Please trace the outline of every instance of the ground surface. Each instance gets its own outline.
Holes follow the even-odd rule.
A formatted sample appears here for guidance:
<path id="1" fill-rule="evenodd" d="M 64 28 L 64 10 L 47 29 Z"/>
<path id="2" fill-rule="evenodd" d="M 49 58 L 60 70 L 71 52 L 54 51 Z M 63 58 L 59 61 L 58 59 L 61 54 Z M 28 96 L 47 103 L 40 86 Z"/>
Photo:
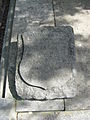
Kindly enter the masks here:
<path id="1" fill-rule="evenodd" d="M 75 35 L 76 56 L 77 64 L 76 63 L 77 72 L 77 88 L 78 86 L 77 95 L 72 99 L 66 99 L 62 101 L 60 101 L 60 103 L 62 107 L 59 107 L 59 110 L 63 110 L 65 112 L 59 112 L 41 113 L 39 112 L 35 113 L 30 113 L 30 107 L 33 107 L 31 101 L 30 104 L 28 100 L 27 102 L 21 101 L 19 104 L 17 101 L 17 105 L 16 110 L 18 114 L 17 115 L 17 119 L 22 120 L 32 119 L 33 120 L 47 120 L 74 120 L 89 120 L 90 118 L 90 71 L 90 1 L 88 0 L 53 0 L 53 2 L 49 1 L 51 0 L 46 0 L 45 7 L 44 5 L 41 1 L 40 6 L 40 7 L 37 7 L 37 5 L 38 4 L 34 4 L 35 6 L 36 5 L 35 8 L 39 8 L 37 12 L 36 9 L 34 9 L 37 15 L 33 14 L 33 5 L 32 6 L 30 9 L 32 10 L 32 12 L 28 12 L 28 8 L 27 7 L 23 7 L 23 9 L 20 8 L 22 8 L 21 5 L 24 6 L 26 6 L 27 5 L 29 1 L 28 0 L 24 1 L 17 0 L 16 7 L 16 14 L 14 23 L 13 38 L 17 35 L 16 34 L 25 32 L 29 27 L 31 25 L 42 25 L 40 26 L 47 25 L 55 26 L 66 25 L 70 25 L 73 27 Z M 37 103 L 36 106 L 38 107 L 33 110 L 39 111 L 39 107 L 41 110 L 45 104 L 48 105 L 45 103 L 43 103 L 41 107 L 41 103 Z M 8 92 L 7 90 L 7 98 L 12 98 Z M 52 103 L 50 110 L 52 107 L 55 111 L 56 108 L 53 108 L 54 103 Z M 25 14 L 23 14 L 24 9 L 27 9 Z M 17 94 L 13 92 L 13 96 L 15 96 Z M 44 14 L 41 16 L 40 17 L 39 13 L 42 14 L 40 13 Z M 12 84 L 10 89 L 14 90 L 13 89 Z M 41 5 L 43 5 L 42 10 L 41 7 Z M 10 80 L 9 82 L 9 88 L 10 86 Z M 66 111 L 71 110 L 68 112 Z M 34 0 L 32 1 L 36 2 Z M 46 107 L 46 108 L 50 109 L 47 107 Z M 51 6 L 52 4 L 52 8 Z"/>
<path id="2" fill-rule="evenodd" d="M 74 60 L 71 54 L 73 53 L 74 49 L 73 32 L 72 28 L 68 27 L 60 27 L 60 30 L 57 25 L 57 29 L 53 29 L 56 25 L 55 21 L 56 17 L 55 16 L 54 3 L 52 3 L 52 0 L 45 0 L 33 1 L 35 0 L 29 1 L 30 0 L 25 1 L 21 1 L 17 0 L 16 3 L 14 19 L 12 35 L 12 45 L 16 44 L 14 43 L 16 42 L 17 44 L 17 35 L 18 37 L 18 41 L 21 42 L 20 51 L 18 48 L 18 53 L 15 53 L 15 54 L 19 54 L 17 58 L 21 59 L 21 55 L 19 53 L 22 51 L 22 45 L 24 50 L 23 53 L 23 59 L 19 62 L 16 63 L 19 68 L 20 69 L 15 69 L 17 70 L 16 75 L 12 74 L 12 67 L 15 71 L 14 66 L 15 64 L 13 59 L 14 56 L 15 58 L 14 53 L 11 53 L 10 58 L 13 58 L 8 62 L 10 62 L 9 72 L 8 78 L 9 76 L 9 84 L 10 90 L 13 96 L 16 94 L 20 97 L 24 99 L 32 99 L 30 98 L 37 99 L 45 99 L 66 98 L 70 98 L 71 96 L 75 96 L 76 92 L 76 84 L 72 73 L 76 70 L 73 68 Z M 46 92 L 44 89 L 44 91 L 38 88 L 38 89 L 27 84 L 25 82 L 30 83 L 35 86 L 41 86 L 46 88 Z M 19 38 L 21 34 L 23 38 L 23 45 L 22 44 L 21 40 Z M 44 26 L 52 26 L 51 28 L 47 27 L 46 31 L 43 27 Z M 12 50 L 11 48 L 11 52 L 15 52 Z M 25 81 L 24 83 L 22 79 L 23 77 L 24 81 Z M 38 27 L 40 29 L 35 29 Z M 15 50 L 14 46 L 12 48 Z M 42 27 L 41 31 L 40 27 Z M 22 78 L 20 78 L 21 75 Z M 20 65 L 18 64 L 21 63 Z M 12 87 L 13 84 L 13 89 Z"/>
<path id="3" fill-rule="evenodd" d="M 54 3 L 55 15 L 56 21 L 56 25 L 71 25 L 73 27 L 75 36 L 76 55 L 76 59 L 77 63 L 76 62 L 77 72 L 77 81 L 78 87 L 77 96 L 71 100 L 66 101 L 66 109 L 76 109 L 89 108 L 90 106 L 87 107 L 86 108 L 85 105 L 86 102 L 86 107 L 87 105 L 90 98 L 90 48 L 90 20 L 89 22 L 90 16 L 90 1 L 88 0 L 84 1 L 84 0 L 66 0 L 67 1 L 61 0 L 55 0 Z"/>
<path id="4" fill-rule="evenodd" d="M 3 41 L 4 34 L 6 25 L 6 21 L 8 12 L 9 4 L 9 0 L 3 1 L 5 0 L 0 0 L 0 60 L 1 58 L 1 54 Z"/>
<path id="5" fill-rule="evenodd" d="M 90 10 L 89 1 L 87 0 L 86 1 L 80 0 L 81 1 L 77 0 L 70 1 L 66 0 L 67 1 L 61 0 L 53 0 L 53 2 L 50 0 L 51 1 L 45 0 L 46 1 L 40 0 L 42 1 L 36 1 L 36 2 L 32 0 L 33 1 L 26 0 L 28 1 L 22 1 L 22 2 L 17 0 L 16 3 L 15 13 L 14 20 L 12 38 L 13 38 L 12 41 L 17 39 L 15 39 L 18 33 L 21 34 L 22 34 L 27 31 L 29 31 L 29 28 L 32 26 L 53 26 L 68 25 L 72 26 L 74 31 L 75 37 L 76 56 L 76 61 L 77 61 L 76 65 L 77 71 L 77 78 L 76 78 L 78 90 L 77 91 L 77 96 L 72 100 L 71 101 L 69 100 L 73 107 L 77 105 L 77 101 L 78 101 L 78 104 L 80 104 L 79 99 L 85 99 L 87 98 L 83 96 L 87 96 L 89 99 L 90 82 L 89 77 L 90 79 L 90 67 L 89 69 L 90 63 L 90 49 L 89 51 L 90 43 L 90 31 L 89 33 L 90 25 L 89 19 L 90 17 Z M 70 107 L 68 101 L 66 101 L 66 105 L 68 102 L 67 110 Z M 19 85 L 19 81 L 15 84 Z M 76 100 L 77 98 L 78 100 Z M 22 89 L 21 90 L 22 92 Z M 83 106 L 83 103 L 82 104 Z"/>
<path id="6" fill-rule="evenodd" d="M 78 90 L 77 91 L 77 96 L 74 98 L 70 100 L 66 100 L 66 109 L 78 109 L 80 106 L 80 109 L 85 107 L 85 108 L 88 107 L 88 103 L 86 103 L 87 99 L 89 103 L 90 94 L 89 96 L 90 80 L 90 66 L 90 53 L 89 49 L 90 45 L 90 38 L 89 40 L 90 34 L 89 30 L 90 28 L 90 24 L 89 20 L 90 16 L 90 8 L 88 2 L 90 1 L 86 1 L 80 0 L 82 1 L 76 0 L 70 1 L 66 0 L 66 1 L 63 0 L 59 1 L 61 0 L 47 1 L 49 0 L 44 1 L 42 0 L 38 2 L 39 1 L 34 2 L 36 1 L 19 1 L 17 0 L 16 3 L 14 22 L 13 26 L 12 41 L 15 40 L 16 40 L 16 36 L 18 33 L 22 34 L 27 31 L 29 30 L 30 26 L 44 26 L 42 25 L 49 26 L 53 26 L 68 25 L 72 26 L 74 31 L 75 37 L 76 56 L 76 61 L 77 61 L 76 65 L 77 71 L 77 78 L 76 78 Z M 21 80 L 20 82 L 20 86 L 22 85 L 20 88 L 22 92 L 23 90 L 23 85 L 21 84 Z M 19 86 L 19 81 L 15 83 Z M 36 10 L 37 8 L 37 14 L 36 12 L 35 8 Z M 12 88 L 11 86 L 11 90 L 12 92 Z M 11 84 L 12 86 L 12 83 L 8 83 Z M 43 5 L 42 6 L 42 7 L 39 6 Z M 15 82 L 13 82 L 14 85 Z M 14 96 L 16 94 L 15 92 Z M 26 7 L 27 5 L 27 9 Z"/>

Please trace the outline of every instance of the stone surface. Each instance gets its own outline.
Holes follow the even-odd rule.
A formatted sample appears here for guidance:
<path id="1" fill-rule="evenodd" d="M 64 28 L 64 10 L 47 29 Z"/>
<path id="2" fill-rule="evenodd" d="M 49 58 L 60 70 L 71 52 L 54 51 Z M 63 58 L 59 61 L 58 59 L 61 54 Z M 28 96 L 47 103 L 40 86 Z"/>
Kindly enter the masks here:
<path id="1" fill-rule="evenodd" d="M 47 113 L 49 112 L 43 113 L 44 112 L 40 113 L 33 113 L 35 114 L 29 113 L 19 113 L 18 116 L 18 120 L 28 120 L 26 119 L 31 120 L 90 120 L 90 111 L 68 111 L 66 112 L 56 112 L 52 113 L 54 112 L 51 112 Z"/>
<path id="2" fill-rule="evenodd" d="M 55 100 L 41 101 L 30 101 L 24 100 L 26 101 L 21 100 L 23 101 L 17 101 L 16 111 L 19 112 L 25 112 L 30 111 L 28 112 L 33 111 L 51 111 L 60 110 L 64 110 L 64 104 L 63 100 Z"/>
<path id="3" fill-rule="evenodd" d="M 6 86 L 7 88 L 7 83 L 6 85 L 7 79 L 7 75 L 8 67 L 9 53 L 10 44 L 11 38 L 12 26 L 14 14 L 15 2 L 17 0 L 11 0 L 9 4 L 9 12 L 8 13 L 6 26 L 5 31 L 3 42 L 2 53 L 1 59 L 0 72 L 0 89 L 1 93 L 0 91 L 0 97 L 5 97 L 5 89 L 7 89 Z M 5 3 L 7 2 L 6 0 Z"/>
<path id="4" fill-rule="evenodd" d="M 17 62 L 18 66 L 19 65 L 18 69 L 16 73 L 16 89 L 17 93 L 21 98 L 26 99 L 40 99 L 38 100 L 47 99 L 63 98 L 68 97 L 74 97 L 76 94 L 76 89 L 77 87 L 75 79 L 75 64 L 74 37 L 73 32 L 71 27 L 67 26 L 68 27 L 62 27 L 43 27 L 39 28 L 37 27 L 33 27 L 23 34 L 23 47 L 22 44 L 22 40 L 20 36 L 19 36 L 18 40 L 20 45 L 19 47 L 19 51 L 20 53 L 22 50 L 22 46 L 24 49 L 23 54 L 23 58 L 21 61 L 22 55 L 19 53 L 18 52 L 19 56 L 18 54 L 19 63 Z M 34 86 L 39 86 L 41 88 L 34 87 Z M 29 85 L 34 85 L 33 87 Z M 45 90 L 41 89 L 44 88 Z"/>
<path id="5" fill-rule="evenodd" d="M 52 0 L 24 0 L 26 1 L 22 0 L 24 1 L 18 0 L 16 0 L 15 14 L 14 16 L 13 31 L 13 37 L 19 33 L 21 33 L 26 32 L 27 28 L 33 26 L 41 26 L 45 25 L 45 26 L 49 25 L 54 26 L 54 20 L 53 13 Z"/>
<path id="6" fill-rule="evenodd" d="M 67 100 L 66 105 L 66 109 L 72 110 L 77 109 L 88 109 L 90 108 L 89 104 L 90 100 L 90 96 L 89 92 L 90 86 L 90 22 L 89 21 L 90 17 L 90 1 L 88 0 L 71 0 L 67 1 L 61 0 L 54 0 L 54 4 L 55 14 L 56 22 L 57 26 L 64 25 L 69 25 L 73 27 L 75 36 L 75 40 L 76 56 L 76 60 L 77 78 L 76 77 L 77 85 L 77 97 L 76 95 L 75 99 L 69 100 Z"/>
<path id="7" fill-rule="evenodd" d="M 45 26 L 49 25 L 54 26 L 54 20 L 53 13 L 52 0 L 28 0 L 24 1 L 16 0 L 16 3 L 15 12 L 13 25 L 12 34 L 12 41 L 17 39 L 17 35 L 21 33 L 22 35 L 22 33 L 27 31 L 28 28 L 31 28 L 31 26 L 40 26 L 47 25 Z M 13 71 L 13 75 L 11 69 L 13 68 L 10 68 L 9 75 L 10 76 L 12 77 L 9 77 L 9 87 L 11 88 L 10 90 L 12 93 L 14 97 L 15 97 L 15 96 L 20 98 L 17 94 L 17 93 L 15 86 L 15 76 L 14 76 L 15 71 Z M 23 86 L 22 85 L 20 86 L 21 88 L 19 89 L 23 90 Z M 14 87 L 13 87 L 12 87 L 11 83 L 12 84 L 14 85 Z M 28 92 L 24 93 L 26 94 Z M 25 95 L 21 95 L 24 96 L 25 96 Z M 22 84 L 22 82 L 20 83 Z M 13 89 L 13 88 L 15 88 L 15 89 Z M 12 79 L 14 80 L 11 80 Z M 13 82 L 10 82 L 11 81 Z"/>
<path id="8" fill-rule="evenodd" d="M 9 120 L 9 118 L 5 116 L 0 116 L 0 120 Z"/>
<path id="9" fill-rule="evenodd" d="M 83 110 L 81 109 L 86 110 L 90 110 L 90 87 L 88 86 L 89 87 L 85 89 L 87 90 L 80 92 L 82 93 L 76 96 L 74 97 L 76 98 L 70 99 L 66 99 L 65 102 L 65 106 L 66 110 Z"/>
<path id="10" fill-rule="evenodd" d="M 16 88 L 15 87 L 15 76 L 16 66 L 17 54 L 18 46 L 17 39 L 15 40 L 11 40 L 10 48 L 10 52 L 9 57 L 10 58 L 9 61 L 8 74 L 8 80 L 6 92 L 6 98 L 12 99 L 12 97 L 17 98 Z"/>
<path id="11" fill-rule="evenodd" d="M 62 43 L 60 44 L 60 42 L 58 38 L 59 37 L 59 34 L 55 33 L 57 37 L 56 39 L 54 34 L 54 37 L 52 41 L 53 44 L 50 43 L 49 41 L 49 39 L 47 41 L 43 40 L 43 42 L 41 40 L 38 40 L 35 38 L 35 36 L 41 39 L 40 37 L 43 37 L 43 35 L 41 36 L 42 32 L 38 35 L 35 33 L 35 35 L 34 34 L 35 30 L 34 31 L 32 26 L 46 26 L 46 25 L 52 26 L 53 25 L 54 26 L 53 5 L 52 5 L 52 0 L 37 0 L 37 1 L 34 0 L 20 1 L 20 0 L 18 0 L 16 1 L 15 16 L 14 16 L 13 31 L 12 31 L 12 39 L 17 39 L 17 37 L 16 37 L 18 34 L 22 34 L 23 35 L 24 39 L 26 39 L 27 36 L 27 39 L 29 39 L 29 38 L 34 39 L 30 41 L 30 43 L 28 44 L 28 40 L 27 40 L 27 43 L 26 43 L 26 40 L 25 40 L 25 45 L 24 46 L 24 54 L 26 50 L 25 49 L 28 49 L 30 51 L 26 53 L 26 57 L 25 57 L 25 54 L 24 55 L 23 58 L 26 58 L 22 60 L 20 68 L 21 77 L 24 77 L 25 80 L 25 82 L 28 82 L 29 84 L 34 84 L 35 86 L 45 87 L 46 90 L 43 90 L 38 88 L 30 87 L 22 81 L 21 81 L 20 76 L 18 75 L 18 71 L 15 72 L 15 70 L 12 76 L 12 71 L 11 72 L 9 71 L 9 88 L 11 88 L 10 90 L 13 93 L 13 95 L 16 99 L 18 97 L 19 99 L 39 99 L 39 100 L 42 100 L 42 99 L 66 98 L 66 97 L 74 97 L 76 95 L 76 83 L 74 79 L 73 72 L 76 72 L 73 70 L 74 55 L 69 55 L 72 54 L 73 52 L 72 50 L 75 48 L 73 47 L 74 44 L 73 41 L 73 34 L 71 28 L 69 27 L 67 28 L 68 30 L 66 30 L 62 32 L 66 32 L 66 33 L 63 33 L 63 35 L 62 36 L 64 36 L 63 39 L 67 39 L 67 41 L 65 41 L 63 40 Z M 53 36 L 51 33 L 51 32 L 49 33 L 49 30 L 45 34 L 43 33 L 45 37 L 45 34 L 47 34 L 48 35 L 48 37 L 50 37 Z M 50 45 L 51 48 L 51 51 L 50 48 L 49 49 L 45 50 L 45 53 L 42 47 L 48 47 Z M 56 45 L 54 45 L 54 38 L 57 43 L 59 42 L 59 45 L 57 45 L 56 51 L 55 48 Z M 28 67 L 27 70 L 30 70 L 30 73 L 25 70 L 28 63 L 31 64 L 30 66 L 28 65 Z M 10 82 L 12 78 L 13 77 L 13 86 L 14 86 L 14 89 L 12 87 L 10 87 L 12 83 Z M 32 42 L 37 41 L 34 46 L 30 47 L 29 44 L 34 44 Z M 25 59 L 26 59 L 25 65 L 23 70 L 23 64 Z M 38 51 L 36 53 L 32 51 L 35 50 Z M 40 49 L 38 44 L 40 42 Z M 65 58 L 63 58 L 64 55 L 63 54 L 67 54 L 65 55 Z M 70 39 L 71 43 L 70 42 L 67 42 Z M 59 70 L 61 64 L 61 70 Z M 28 44 L 29 47 L 26 47 L 27 45 Z M 15 75 L 16 72 L 16 77 L 13 76 Z M 67 77 L 67 80 L 65 76 L 69 76 Z M 70 31 L 70 33 L 68 33 L 68 31 Z M 28 38 L 28 34 L 30 34 Z M 60 60 L 62 56 L 62 60 Z M 46 70 L 46 66 L 48 66 Z M 28 77 L 28 73 L 29 73 L 29 77 Z M 63 79 L 59 81 L 59 79 Z M 59 47 L 63 46 L 62 48 Z M 41 54 L 38 56 L 39 53 Z M 60 54 L 60 56 L 58 57 L 59 54 Z M 72 47 L 72 48 L 69 48 L 69 47 Z M 67 63 L 65 63 L 65 60 Z M 63 71 L 66 71 L 66 72 L 63 72 Z M 52 31 L 51 29 L 50 31 Z M 51 35 L 49 35 L 50 33 Z M 69 34 L 71 34 L 71 35 L 69 35 Z M 45 40 L 46 38 L 44 38 Z M 47 46 L 47 44 L 49 45 Z M 63 45 L 61 45 L 61 44 L 63 44 Z M 20 46 L 21 48 L 22 46 Z M 61 49 L 63 49 L 62 51 Z M 52 51 L 54 51 L 53 53 Z M 32 56 L 31 54 L 33 54 Z M 52 56 L 50 56 L 52 54 Z M 31 59 L 30 57 L 32 57 Z M 68 59 L 66 60 L 66 58 Z M 38 61 L 40 59 L 40 61 Z M 51 60 L 49 61 L 49 59 Z M 30 61 L 28 61 L 29 59 Z M 35 62 L 35 64 L 33 64 Z M 17 62 L 16 64 L 18 64 Z M 18 65 L 16 65 L 18 67 Z M 29 67 L 30 69 L 28 69 Z M 47 81 L 49 81 L 49 83 Z M 59 82 L 57 82 L 58 80 Z M 15 91 L 13 92 L 13 90 Z M 71 36 L 72 36 L 72 39 Z M 36 47 L 36 48 L 33 48 Z M 64 48 L 65 48 L 65 51 Z M 33 53 L 30 52 L 33 52 Z M 9 68 L 12 69 L 12 68 Z"/>
<path id="12" fill-rule="evenodd" d="M 4 116 L 3 117 L 3 119 L 8 120 L 7 118 L 14 120 L 16 119 L 15 106 L 15 101 L 14 100 L 1 98 L 0 101 L 0 117 Z M 5 118 L 4 119 L 4 117 L 5 117 Z M 0 119 L 1 119 L 2 118 L 0 118 Z"/>

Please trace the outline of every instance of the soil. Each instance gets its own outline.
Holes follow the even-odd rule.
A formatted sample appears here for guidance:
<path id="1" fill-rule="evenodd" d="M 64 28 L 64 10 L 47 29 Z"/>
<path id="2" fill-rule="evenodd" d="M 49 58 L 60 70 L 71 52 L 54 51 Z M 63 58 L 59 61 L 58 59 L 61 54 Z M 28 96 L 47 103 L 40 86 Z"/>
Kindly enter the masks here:
<path id="1" fill-rule="evenodd" d="M 3 1 L 0 0 L 1 1 L 0 4 L 0 61 L 1 59 L 1 55 L 2 51 L 3 41 L 5 30 L 7 18 L 9 7 L 10 0 L 1 0 Z"/>

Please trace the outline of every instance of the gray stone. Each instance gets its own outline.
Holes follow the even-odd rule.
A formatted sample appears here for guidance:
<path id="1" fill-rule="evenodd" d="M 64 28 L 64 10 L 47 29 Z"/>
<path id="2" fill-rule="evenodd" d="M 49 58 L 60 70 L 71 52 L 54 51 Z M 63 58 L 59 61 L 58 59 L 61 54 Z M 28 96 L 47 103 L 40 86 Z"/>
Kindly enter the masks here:
<path id="1" fill-rule="evenodd" d="M 45 25 L 45 26 L 49 25 L 54 26 L 54 22 L 53 11 L 52 4 L 52 0 L 28 0 L 24 1 L 16 0 L 15 14 L 14 16 L 13 31 L 13 37 L 16 34 L 21 33 L 26 31 L 28 27 L 35 26 L 41 26 Z"/>
<path id="2" fill-rule="evenodd" d="M 0 98 L 0 117 L 4 116 L 3 117 L 3 120 L 5 116 L 5 119 L 5 120 L 9 120 L 7 119 L 6 118 L 7 118 L 15 120 L 16 116 L 15 109 L 15 101 L 10 99 L 6 99 L 2 98 L 1 100 Z"/>
<path id="3" fill-rule="evenodd" d="M 86 87 L 86 90 L 81 92 L 81 94 L 77 95 L 75 98 L 71 99 L 66 99 L 65 102 L 65 106 L 66 110 L 90 110 L 90 88 L 89 85 L 87 89 Z"/>
<path id="4" fill-rule="evenodd" d="M 74 37 L 73 32 L 71 27 L 67 26 L 67 27 L 62 26 L 60 27 L 39 27 L 41 28 L 35 27 L 29 28 L 28 31 L 23 34 L 22 35 L 23 39 L 23 42 L 21 38 L 19 34 L 18 41 L 19 41 L 18 56 L 17 65 L 19 65 L 18 69 L 16 73 L 16 79 L 15 81 L 16 85 L 16 89 L 17 93 L 21 98 L 26 99 L 40 99 L 38 100 L 45 99 L 53 99 L 58 98 L 73 97 L 76 95 L 77 87 L 75 79 L 75 64 Z M 23 55 L 23 60 L 22 57 L 22 53 L 21 53 L 24 48 Z M 40 87 L 35 87 L 35 86 L 39 86 Z"/>
<path id="5" fill-rule="evenodd" d="M 90 107 L 90 73 L 90 31 L 89 33 L 90 27 L 90 21 L 89 23 L 90 15 L 90 8 L 89 10 L 90 5 L 90 1 L 88 0 L 82 1 L 84 0 L 71 0 L 67 1 L 63 0 L 54 0 L 55 15 L 56 23 L 57 26 L 64 25 L 69 25 L 73 27 L 75 36 L 75 40 L 76 56 L 76 60 L 77 78 L 76 77 L 77 85 L 77 96 L 74 98 L 70 100 L 66 100 L 66 109 L 69 110 L 89 109 Z"/>
<path id="6" fill-rule="evenodd" d="M 10 0 L 9 8 L 9 12 L 8 13 L 6 26 L 5 31 L 3 42 L 2 54 L 1 58 L 0 71 L 0 89 L 1 93 L 0 91 L 0 97 L 3 97 L 1 96 L 5 97 L 5 93 L 3 89 L 3 87 L 7 81 L 7 75 L 8 67 L 9 53 L 10 44 L 11 38 L 12 25 L 13 21 L 14 14 L 15 2 L 17 0 Z M 6 89 L 5 87 L 4 89 Z"/>
<path id="7" fill-rule="evenodd" d="M 63 100 L 55 100 L 41 101 L 30 101 L 24 100 L 26 101 L 21 100 L 23 101 L 17 101 L 16 112 L 25 112 L 30 111 L 28 112 L 33 111 L 51 111 L 60 110 L 64 110 L 64 104 Z"/>
<path id="8" fill-rule="evenodd" d="M 40 113 L 19 113 L 18 116 L 18 120 L 90 120 L 90 111 L 86 111 L 88 110 L 84 111 L 73 111 L 59 112 L 50 112 L 42 113 L 44 112 Z"/>
<path id="9" fill-rule="evenodd" d="M 6 97 L 8 98 L 12 98 L 10 99 L 14 98 L 12 97 L 17 98 L 17 95 L 15 87 L 15 73 L 16 67 L 17 53 L 18 47 L 17 43 L 18 45 L 17 40 L 13 41 L 11 41 L 10 46 L 10 50 L 9 57 L 10 59 L 9 60 L 8 73 L 8 79 L 7 88 L 8 88 L 10 89 L 6 89 Z M 8 83 L 9 83 L 9 84 L 8 85 Z M 11 94 L 10 95 L 10 93 L 11 93 Z"/>
<path id="10" fill-rule="evenodd" d="M 0 10 L 2 7 L 2 0 L 0 0 Z"/>
<path id="11" fill-rule="evenodd" d="M 6 116 L 0 116 L 0 120 L 8 120 L 10 119 Z"/>

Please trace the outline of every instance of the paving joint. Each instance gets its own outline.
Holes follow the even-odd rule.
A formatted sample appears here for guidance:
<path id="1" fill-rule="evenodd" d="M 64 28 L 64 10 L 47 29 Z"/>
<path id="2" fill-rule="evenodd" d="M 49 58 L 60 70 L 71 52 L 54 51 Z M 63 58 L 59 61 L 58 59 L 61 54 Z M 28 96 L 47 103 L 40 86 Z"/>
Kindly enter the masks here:
<path id="1" fill-rule="evenodd" d="M 55 28 L 56 26 L 56 22 L 55 13 L 54 2 L 53 0 L 52 1 L 52 5 L 53 11 L 54 23 Z"/>
<path id="2" fill-rule="evenodd" d="M 63 99 L 64 105 L 64 111 L 66 111 L 65 99 Z"/>

